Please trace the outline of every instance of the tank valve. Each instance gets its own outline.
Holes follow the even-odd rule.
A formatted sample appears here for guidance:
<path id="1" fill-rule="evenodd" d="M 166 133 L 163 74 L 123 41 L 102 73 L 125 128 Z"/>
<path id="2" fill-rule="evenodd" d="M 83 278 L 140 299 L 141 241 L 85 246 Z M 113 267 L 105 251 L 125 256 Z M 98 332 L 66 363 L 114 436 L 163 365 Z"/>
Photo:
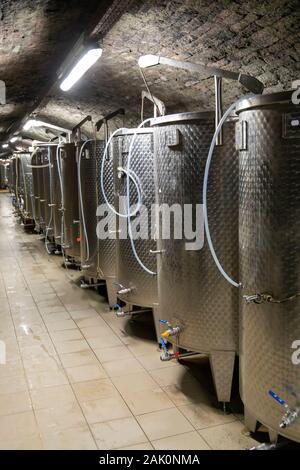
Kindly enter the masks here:
<path id="1" fill-rule="evenodd" d="M 131 288 L 127 288 L 123 286 L 120 283 L 119 285 L 121 289 L 117 291 L 117 294 L 120 295 L 124 295 L 131 292 L 132 290 Z"/>
<path id="2" fill-rule="evenodd" d="M 289 407 L 283 416 L 279 426 L 282 429 L 284 429 L 292 425 L 300 415 L 300 407 L 295 407 L 291 409 Z"/>
<path id="3" fill-rule="evenodd" d="M 83 265 L 81 265 L 81 269 L 84 270 L 85 270 L 89 269 L 91 265 L 87 264 Z"/>
<path id="4" fill-rule="evenodd" d="M 274 399 L 282 406 L 284 407 L 285 411 L 284 415 L 283 415 L 280 423 L 279 426 L 282 430 L 290 426 L 299 418 L 300 414 L 300 406 L 296 406 L 292 408 L 289 407 L 285 400 L 284 400 L 271 390 L 268 391 L 269 395 Z"/>
<path id="5" fill-rule="evenodd" d="M 130 316 L 131 314 L 131 312 L 129 311 L 125 312 L 127 311 L 122 310 L 121 306 L 119 304 L 115 304 L 114 307 L 113 307 L 117 317 L 120 318 L 127 316 Z"/>
<path id="6" fill-rule="evenodd" d="M 170 336 L 177 336 L 180 332 L 180 327 L 178 326 L 173 327 L 167 320 L 159 320 L 160 323 L 168 326 L 168 329 L 161 333 L 161 337 L 165 338 L 165 339 L 169 337 Z"/>
<path id="7" fill-rule="evenodd" d="M 258 294 L 248 295 L 244 295 L 243 297 L 247 304 L 248 303 L 253 303 L 260 304 L 264 303 L 271 302 L 273 298 L 271 294 L 269 293 L 256 293 Z"/>

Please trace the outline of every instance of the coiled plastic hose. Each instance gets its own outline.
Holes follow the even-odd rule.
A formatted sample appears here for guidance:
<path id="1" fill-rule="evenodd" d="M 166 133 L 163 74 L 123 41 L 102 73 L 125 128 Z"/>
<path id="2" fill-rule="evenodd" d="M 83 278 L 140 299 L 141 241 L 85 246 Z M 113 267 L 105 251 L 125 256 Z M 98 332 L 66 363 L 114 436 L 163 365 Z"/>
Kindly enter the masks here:
<path id="1" fill-rule="evenodd" d="M 208 219 L 207 202 L 207 193 L 209 172 L 213 154 L 217 138 L 221 130 L 224 123 L 227 119 L 231 113 L 231 112 L 235 110 L 237 106 L 240 102 L 253 96 L 254 95 L 250 94 L 242 97 L 230 106 L 224 114 L 221 119 L 216 129 L 213 137 L 211 143 L 206 163 L 204 175 L 203 188 L 203 206 L 204 222 L 205 232 L 211 254 L 216 265 L 223 277 L 233 286 L 238 288 L 242 287 L 241 283 L 237 282 L 230 277 L 223 268 L 218 258 L 214 248 L 210 232 Z"/>
<path id="2" fill-rule="evenodd" d="M 112 206 L 108 200 L 104 187 L 104 170 L 105 162 L 109 146 L 113 137 L 119 132 L 126 130 L 126 128 L 120 128 L 113 132 L 107 142 L 105 147 L 101 165 L 100 183 L 103 196 L 106 203 L 110 210 L 117 216 L 126 218 L 135 215 L 139 210 L 142 204 L 142 197 L 140 188 L 138 182 L 135 178 L 135 173 L 127 169 L 127 180 L 131 179 L 135 185 L 138 195 L 138 202 L 136 207 L 131 214 L 129 209 L 127 214 L 120 213 Z M 126 173 L 124 169 L 121 170 Z"/>
<path id="3" fill-rule="evenodd" d="M 130 182 L 127 174 L 127 211 L 128 217 L 127 215 L 128 227 L 128 233 L 130 240 L 132 250 L 135 257 L 138 263 L 144 271 L 151 275 L 156 275 L 156 273 L 147 268 L 139 257 L 136 249 L 132 234 L 131 222 L 130 217 L 131 217 L 129 212 L 130 210 Z M 151 120 L 151 118 L 148 118 L 141 123 L 135 131 L 130 144 L 127 162 L 127 169 L 128 173 L 131 171 L 130 168 L 131 159 L 133 151 L 134 144 L 138 131 L 138 129 L 142 128 L 145 124 Z"/>

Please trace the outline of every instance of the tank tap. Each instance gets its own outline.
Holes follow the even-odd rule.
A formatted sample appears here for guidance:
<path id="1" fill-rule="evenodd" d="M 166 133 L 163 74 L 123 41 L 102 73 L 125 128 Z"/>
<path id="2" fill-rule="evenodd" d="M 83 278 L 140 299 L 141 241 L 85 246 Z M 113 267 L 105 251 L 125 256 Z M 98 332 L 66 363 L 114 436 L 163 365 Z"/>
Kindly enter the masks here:
<path id="1" fill-rule="evenodd" d="M 117 292 L 118 295 L 123 295 L 131 292 L 132 290 L 131 288 L 127 288 L 122 285 L 122 284 L 115 282 L 114 284 L 120 287 L 120 288 Z"/>
<path id="2" fill-rule="evenodd" d="M 269 390 L 268 394 L 282 406 L 284 407 L 285 411 L 280 422 L 279 426 L 282 430 L 290 426 L 299 418 L 300 414 L 300 406 L 298 405 L 292 408 L 289 407 L 285 400 L 284 400 L 271 390 Z"/>
<path id="3" fill-rule="evenodd" d="M 271 302 L 273 297 L 272 296 L 270 293 L 256 293 L 258 294 L 248 295 L 244 295 L 243 297 L 247 304 L 248 303 L 252 303 L 261 304 L 267 302 Z"/>
<path id="4" fill-rule="evenodd" d="M 289 407 L 283 416 L 281 421 L 279 425 L 280 428 L 283 429 L 292 425 L 300 415 L 300 406 L 298 406 L 291 409 Z"/>
<path id="5" fill-rule="evenodd" d="M 180 327 L 178 326 L 173 327 L 167 320 L 159 320 L 160 323 L 168 326 L 168 329 L 161 333 L 161 337 L 166 338 L 167 338 L 170 336 L 175 336 L 179 334 L 180 332 Z"/>
<path id="6" fill-rule="evenodd" d="M 124 311 L 119 304 L 115 304 L 113 308 L 115 312 L 117 317 L 120 318 L 127 316 L 130 316 L 131 314 L 131 312 L 129 311 Z"/>

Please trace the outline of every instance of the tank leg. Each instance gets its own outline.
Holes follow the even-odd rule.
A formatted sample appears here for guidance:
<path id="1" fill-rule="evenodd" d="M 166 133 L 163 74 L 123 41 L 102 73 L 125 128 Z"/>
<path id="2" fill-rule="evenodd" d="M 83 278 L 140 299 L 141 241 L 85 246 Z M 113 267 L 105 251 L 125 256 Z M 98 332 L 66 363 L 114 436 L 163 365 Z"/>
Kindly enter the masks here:
<path id="1" fill-rule="evenodd" d="M 244 411 L 244 418 L 245 426 L 249 431 L 254 432 L 256 431 L 257 425 L 257 420 L 254 415 L 253 416 L 245 406 Z"/>
<path id="2" fill-rule="evenodd" d="M 159 307 L 158 305 L 153 307 L 153 316 L 155 328 L 157 341 L 159 343 L 160 336 L 161 332 L 160 324 L 159 321 L 161 317 L 160 316 L 160 312 Z"/>
<path id="3" fill-rule="evenodd" d="M 230 402 L 232 384 L 234 368 L 235 358 L 235 352 L 229 351 L 215 351 L 210 354 L 210 363 L 215 386 L 218 400 L 220 402 Z"/>
<path id="4" fill-rule="evenodd" d="M 117 302 L 117 296 L 116 289 L 114 285 L 114 278 L 106 278 L 106 283 L 108 299 L 109 307 L 112 308 L 114 307 Z"/>
<path id="5" fill-rule="evenodd" d="M 270 443 L 275 444 L 277 444 L 278 438 L 278 433 L 269 428 L 268 431 L 270 442 Z"/>

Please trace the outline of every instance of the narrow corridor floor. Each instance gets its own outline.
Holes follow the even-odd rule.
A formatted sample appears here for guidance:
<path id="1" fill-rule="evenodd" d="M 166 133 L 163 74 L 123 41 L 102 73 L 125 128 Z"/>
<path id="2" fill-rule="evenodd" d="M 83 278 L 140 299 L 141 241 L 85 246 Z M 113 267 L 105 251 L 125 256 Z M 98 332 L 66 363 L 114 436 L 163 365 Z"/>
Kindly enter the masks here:
<path id="1" fill-rule="evenodd" d="M 62 257 L 47 255 L 40 235 L 25 232 L 13 212 L 10 195 L 3 193 L 0 198 L 0 339 L 6 348 L 6 363 L 0 365 L 0 449 L 198 449 L 246 449 L 258 443 L 245 431 L 241 414 L 225 414 L 214 405 L 215 399 L 210 377 L 207 378 L 205 364 L 200 367 L 206 380 L 198 380 L 192 372 L 192 365 L 169 362 L 161 362 L 149 319 L 117 319 L 109 309 L 106 299 L 97 293 L 79 288 L 79 272 L 62 269 Z"/>

